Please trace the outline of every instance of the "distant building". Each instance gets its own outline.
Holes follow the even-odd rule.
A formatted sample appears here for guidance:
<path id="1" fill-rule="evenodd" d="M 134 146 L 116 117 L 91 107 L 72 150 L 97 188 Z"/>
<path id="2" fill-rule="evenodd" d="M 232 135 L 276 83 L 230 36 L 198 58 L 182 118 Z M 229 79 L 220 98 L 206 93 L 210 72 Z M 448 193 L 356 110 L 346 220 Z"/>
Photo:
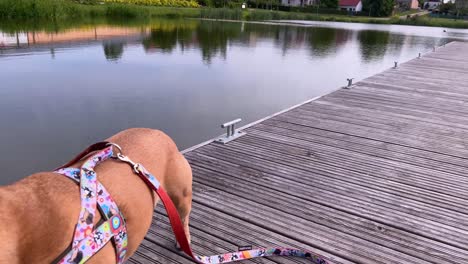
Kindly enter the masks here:
<path id="1" fill-rule="evenodd" d="M 315 4 L 315 0 L 281 0 L 282 5 L 285 6 L 289 6 L 302 7 Z"/>
<path id="2" fill-rule="evenodd" d="M 23 44 L 27 44 L 28 42 L 28 35 L 25 33 L 19 33 L 13 34 L 1 33 L 0 31 L 0 48 L 5 47 L 9 47 L 18 46 L 18 47 Z"/>
<path id="3" fill-rule="evenodd" d="M 405 9 L 417 9 L 419 8 L 419 4 L 418 0 L 397 0 L 398 4 L 399 4 L 400 8 Z"/>
<path id="4" fill-rule="evenodd" d="M 458 9 L 468 9 L 468 0 L 457 0 L 455 2 L 457 10 Z"/>
<path id="5" fill-rule="evenodd" d="M 426 9 L 430 11 L 434 10 L 438 8 L 438 6 L 442 4 L 442 2 L 438 0 L 428 0 L 430 1 L 426 1 L 423 6 L 423 9 Z M 458 3 L 459 0 L 457 0 Z"/>
<path id="6" fill-rule="evenodd" d="M 340 0 L 339 3 L 339 9 L 342 10 L 357 12 L 363 11 L 362 10 L 362 1 L 360 0 Z"/>

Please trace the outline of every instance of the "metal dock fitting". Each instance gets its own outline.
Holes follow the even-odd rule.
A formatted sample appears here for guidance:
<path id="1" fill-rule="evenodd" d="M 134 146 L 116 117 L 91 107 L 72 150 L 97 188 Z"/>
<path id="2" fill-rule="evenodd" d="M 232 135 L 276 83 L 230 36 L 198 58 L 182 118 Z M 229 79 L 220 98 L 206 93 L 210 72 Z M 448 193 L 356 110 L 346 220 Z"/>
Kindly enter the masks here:
<path id="1" fill-rule="evenodd" d="M 350 89 L 353 83 L 353 79 L 355 78 L 347 78 L 348 84 L 348 85 L 342 88 L 346 89 Z"/>
<path id="2" fill-rule="evenodd" d="M 236 124 L 242 121 L 243 120 L 239 118 L 226 123 L 225 123 L 221 125 L 221 128 L 225 128 L 227 129 L 226 134 L 225 136 L 222 136 L 216 139 L 215 142 L 226 144 L 231 141 L 242 136 L 246 134 L 245 132 L 239 131 L 236 130 L 235 127 Z"/>

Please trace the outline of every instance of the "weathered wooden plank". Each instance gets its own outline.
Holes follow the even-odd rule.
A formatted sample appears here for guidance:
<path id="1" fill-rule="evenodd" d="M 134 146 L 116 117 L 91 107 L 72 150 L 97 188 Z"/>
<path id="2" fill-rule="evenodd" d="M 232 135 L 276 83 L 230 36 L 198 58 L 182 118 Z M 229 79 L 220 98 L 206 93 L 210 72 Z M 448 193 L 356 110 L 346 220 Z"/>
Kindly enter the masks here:
<path id="1" fill-rule="evenodd" d="M 465 108 L 465 104 L 461 102 L 454 102 L 430 100 L 427 99 L 425 100 L 421 98 L 412 98 L 409 96 L 404 98 L 400 98 L 394 95 L 385 94 L 381 92 L 379 93 L 366 93 L 366 91 L 357 89 L 351 91 L 349 90 L 343 90 L 335 93 L 333 97 L 336 98 L 357 98 L 360 100 L 375 102 L 388 103 L 394 105 L 406 105 L 418 109 L 422 108 L 427 111 L 440 113 L 443 114 L 457 114 L 465 117 L 467 116 L 467 112 Z M 331 97 L 329 95 L 328 97 L 324 97 L 324 99 Z"/>
<path id="2" fill-rule="evenodd" d="M 345 151 L 341 154 L 337 152 L 337 156 L 332 156 L 325 154 L 327 147 L 322 152 L 321 148 L 312 148 L 308 147 L 314 145 L 304 141 L 296 140 L 284 141 L 284 138 L 272 135 L 269 139 L 279 146 L 282 150 L 288 149 L 285 151 L 278 152 L 284 154 L 299 153 L 300 156 L 308 156 L 308 159 L 319 160 L 324 160 L 329 157 L 335 158 L 340 162 L 348 163 L 346 161 L 349 155 Z M 460 206 L 452 207 L 451 206 L 455 204 L 454 200 L 458 200 L 453 195 L 447 195 L 447 198 L 450 198 L 450 203 L 446 206 L 450 206 L 450 211 L 455 210 L 459 210 L 464 212 L 462 213 L 468 213 L 465 209 L 464 204 L 460 202 Z M 244 141 L 238 143 L 253 144 L 254 147 L 257 144 L 267 145 L 272 143 L 256 137 L 252 137 L 252 140 L 245 138 Z M 430 201 L 428 196 L 422 198 L 426 203 Z M 438 195 L 436 197 L 440 199 L 435 199 L 435 201 L 440 202 L 441 197 Z M 320 157 L 315 156 L 312 154 L 320 152 Z M 468 199 L 458 199 L 461 201 L 468 201 Z M 398 167 L 399 163 L 395 163 L 395 167 Z M 332 149 L 330 154 L 335 154 Z M 277 151 L 280 149 L 271 149 Z M 346 159 L 342 157 L 346 155 Z M 463 187 L 458 188 L 463 190 Z M 288 145 L 289 144 L 295 144 L 296 145 Z M 307 155 L 310 153 L 312 155 Z M 404 167 L 403 165 L 400 167 Z M 453 188 L 454 190 L 457 188 Z M 369 162 L 373 163 L 372 161 Z"/>
<path id="3" fill-rule="evenodd" d="M 411 208 L 398 208 L 400 204 L 385 204 L 386 199 L 366 198 L 367 194 L 360 196 L 360 192 L 349 186 L 340 187 L 336 185 L 331 188 L 327 187 L 322 180 L 316 181 L 314 177 L 310 177 L 306 180 L 301 180 L 302 185 L 308 182 L 313 186 L 320 186 L 320 188 L 314 190 L 314 192 L 308 194 L 307 199 L 319 203 L 366 218 L 390 225 L 395 225 L 410 232 L 419 232 L 420 235 L 428 235 L 435 239 L 443 239 L 445 243 L 451 244 L 457 247 L 460 246 L 466 248 L 467 244 L 463 239 L 466 235 L 466 231 L 462 230 L 462 225 L 457 228 L 440 222 L 436 215 L 432 217 L 422 210 Z M 295 176 L 284 172 L 277 176 L 290 177 Z M 278 157 L 274 160 L 284 160 Z M 269 160 L 275 157 L 268 157 Z M 220 156 L 219 152 L 215 155 Z M 425 219 L 430 218 L 431 220 Z"/>
<path id="4" fill-rule="evenodd" d="M 322 105 L 321 110 L 316 107 L 307 107 L 289 112 L 283 117 L 294 117 L 306 115 L 309 118 L 317 118 L 355 124 L 362 126 L 387 130 L 389 132 L 405 133 L 405 134 L 418 136 L 423 135 L 427 138 L 462 145 L 468 140 L 468 136 L 466 134 L 468 130 L 454 128 L 432 123 L 410 120 L 400 117 L 396 117 L 386 114 L 374 113 L 374 116 L 370 116 L 367 112 L 359 109 L 353 109 L 353 112 L 345 111 L 350 109 L 341 109 L 328 105 Z"/>
<path id="5" fill-rule="evenodd" d="M 376 89 L 393 89 L 403 91 L 418 92 L 423 93 L 427 96 L 445 96 L 449 98 L 459 96 L 466 99 L 467 93 L 463 86 L 462 82 L 458 83 L 454 83 L 446 84 L 438 82 L 426 82 L 426 80 L 423 82 L 422 78 L 416 78 L 413 76 L 399 76 L 398 82 L 388 82 L 387 77 L 383 76 L 375 76 L 364 80 L 358 83 L 356 83 L 354 87 L 358 87 L 365 86 L 372 87 Z"/>
<path id="6" fill-rule="evenodd" d="M 283 159 L 301 162 L 305 166 L 312 164 L 322 163 L 326 164 L 341 163 L 337 167 L 363 173 L 364 175 L 373 174 L 387 174 L 391 175 L 400 172 L 400 178 L 403 174 L 408 178 L 416 178 L 422 181 L 432 182 L 436 183 L 436 179 L 430 175 L 437 175 L 437 171 L 435 174 L 429 169 L 421 170 L 410 165 L 384 160 L 380 160 L 371 156 L 365 157 L 363 154 L 362 158 L 368 158 L 360 161 L 359 154 L 354 154 L 355 157 L 346 154 L 333 156 L 334 152 L 329 152 L 333 155 L 328 155 L 325 150 L 319 149 L 315 150 L 310 148 L 303 148 L 295 146 L 290 146 L 279 141 L 273 143 L 258 139 L 254 140 L 249 140 L 249 138 L 244 138 L 243 141 L 239 141 L 231 147 L 240 149 L 244 146 L 247 153 L 251 152 L 249 151 L 262 153 L 267 149 L 272 151 L 271 156 L 279 156 L 283 155 Z M 441 185 L 445 188 L 449 188 L 451 192 L 459 192 L 462 196 L 467 193 L 465 190 L 467 182 L 463 179 L 453 184 L 449 184 L 456 179 L 452 179 L 445 184 Z M 272 144 L 276 144 L 278 148 L 273 148 Z M 442 176 L 444 174 L 439 172 Z"/>
<path id="7" fill-rule="evenodd" d="M 349 263 L 348 261 L 332 256 L 328 253 L 316 248 L 306 247 L 295 241 L 270 231 L 245 222 L 229 214 L 217 211 L 202 205 L 195 202 L 193 209 L 196 213 L 191 218 L 192 223 L 191 225 L 197 228 L 202 227 L 205 232 L 210 232 L 220 238 L 228 241 L 237 247 L 230 248 L 230 251 L 236 251 L 238 246 L 251 245 L 255 247 L 273 247 L 278 246 L 300 248 L 314 252 L 328 257 L 339 263 Z M 308 263 L 303 261 L 305 260 L 294 258 L 289 258 L 278 257 L 269 259 L 281 263 Z"/>
<path id="8" fill-rule="evenodd" d="M 408 116 L 404 117 L 387 112 L 372 111 L 367 109 L 348 107 L 338 107 L 334 104 L 325 104 L 317 103 L 314 107 L 306 106 L 300 110 L 292 111 L 283 117 L 289 117 L 296 118 L 301 115 L 307 115 L 309 118 L 302 118 L 306 120 L 316 120 L 317 118 L 331 120 L 339 122 L 355 124 L 366 127 L 381 129 L 391 132 L 402 133 L 414 136 L 419 136 L 424 135 L 425 138 L 437 141 L 456 144 L 464 146 L 468 139 L 465 134 L 468 130 L 462 129 L 440 124 L 414 120 Z"/>
<path id="9" fill-rule="evenodd" d="M 468 57 L 464 56 L 462 55 L 464 54 L 458 54 L 462 56 L 453 56 L 453 52 L 449 51 L 439 50 L 439 51 L 435 53 L 431 53 L 426 56 L 423 57 L 424 59 L 433 61 L 433 63 L 450 62 L 454 62 L 467 63 L 468 61 Z"/>
<path id="10" fill-rule="evenodd" d="M 463 86 L 464 80 L 452 80 L 448 81 L 445 79 L 441 81 L 437 79 L 431 80 L 426 78 L 422 76 L 414 75 L 406 75 L 394 73 L 383 73 L 385 74 L 373 76 L 362 81 L 362 83 L 356 83 L 354 87 L 358 87 L 367 83 L 372 83 L 386 85 L 404 86 L 404 87 L 416 89 L 421 89 L 421 91 L 425 91 L 435 93 L 448 94 L 453 93 L 462 95 L 466 95 L 466 91 L 463 91 Z M 389 79 L 395 79 L 399 81 L 390 82 Z"/>
<path id="11" fill-rule="evenodd" d="M 430 60 L 420 60 L 416 62 L 414 60 L 399 66 L 401 67 L 397 70 L 394 69 L 388 70 L 370 77 L 366 79 L 371 79 L 375 77 L 388 76 L 395 76 L 390 80 L 386 82 L 397 81 L 399 76 L 411 78 L 412 77 L 421 78 L 421 83 L 430 82 L 437 82 L 444 83 L 459 82 L 466 80 L 467 76 L 458 72 L 454 72 L 453 70 L 448 70 L 442 67 L 440 67 L 437 71 L 433 71 L 430 69 L 420 69 L 424 66 L 419 65 L 426 62 L 429 64 Z"/>
<path id="12" fill-rule="evenodd" d="M 407 151 L 407 148 L 402 147 L 383 142 L 382 143 L 364 139 L 352 137 L 345 135 L 343 137 L 337 136 L 333 133 L 329 133 L 320 130 L 306 129 L 302 129 L 303 127 L 285 123 L 277 122 L 268 125 L 260 124 L 248 130 L 252 134 L 256 134 L 266 132 L 266 136 L 270 133 L 291 138 L 292 142 L 296 139 L 303 140 L 326 146 L 342 149 L 396 161 L 402 162 L 449 173 L 466 177 L 468 169 L 466 166 L 455 165 L 451 163 L 444 162 L 437 159 L 429 158 L 425 155 L 418 152 L 415 153 Z M 463 161 L 462 165 L 468 165 Z M 345 140 L 340 139 L 345 138 Z"/>
<path id="13" fill-rule="evenodd" d="M 361 186 L 371 189 L 375 189 L 399 195 L 405 197 L 410 197 L 413 192 L 416 200 L 419 196 L 424 196 L 421 199 L 433 197 L 437 197 L 438 193 L 429 191 L 415 187 L 409 186 L 395 182 L 389 180 L 385 181 L 378 178 L 369 177 L 365 178 L 361 175 L 351 171 L 345 174 L 350 177 L 342 178 L 343 173 L 340 174 L 340 170 L 327 171 L 322 168 L 313 169 L 296 167 L 297 166 L 287 167 L 282 164 L 277 164 L 254 157 L 248 160 L 241 160 L 233 157 L 233 154 L 228 152 L 228 156 L 220 152 L 216 154 L 218 158 L 225 160 L 229 160 L 238 166 L 240 166 L 247 171 L 253 170 L 252 167 L 258 164 L 259 175 L 265 176 L 262 174 L 267 172 L 269 177 L 277 176 L 293 182 L 304 184 L 315 182 L 321 186 L 328 183 L 333 186 L 352 186 L 355 190 L 360 190 Z M 456 204 L 462 208 L 464 208 L 463 204 L 453 202 L 449 200 L 452 197 L 440 195 L 442 200 L 438 203 Z M 388 189 L 385 188 L 387 182 Z M 332 192 L 335 189 L 330 188 Z M 272 180 L 277 181 L 274 177 Z M 313 175 L 313 179 L 309 178 Z M 400 193 L 397 191 L 401 189 Z"/>
<path id="14" fill-rule="evenodd" d="M 302 248 L 328 257 L 338 263 L 351 263 L 347 261 L 332 255 L 319 249 L 310 247 L 305 247 L 290 239 L 242 221 L 225 213 L 220 212 L 194 202 L 191 217 L 191 222 L 192 246 L 196 254 L 205 255 L 212 255 L 227 252 L 237 251 L 239 246 L 251 245 L 255 247 L 262 247 L 281 246 Z M 174 255 L 171 257 L 182 263 L 192 263 L 187 257 L 175 249 L 173 235 L 162 205 L 159 205 L 155 214 L 152 225 L 147 235 L 146 239 L 154 244 L 157 251 L 161 247 L 167 250 L 165 254 Z M 285 263 L 289 264 L 298 263 L 308 263 L 301 259 L 276 257 L 278 258 L 260 258 L 249 261 L 245 261 L 245 263 Z M 204 192 L 203 188 L 199 190 L 195 189 L 196 192 Z M 186 262 L 183 258 L 187 258 Z"/>
<path id="15" fill-rule="evenodd" d="M 386 179 L 382 182 L 387 182 L 391 179 L 398 183 L 400 178 L 387 178 L 382 176 L 387 175 L 394 175 L 390 173 L 382 173 L 389 170 L 376 171 L 373 174 L 368 171 L 362 171 L 356 165 L 350 170 L 347 164 L 354 159 L 349 157 L 348 153 L 340 149 L 326 146 L 323 147 L 307 141 L 299 139 L 291 139 L 286 142 L 284 136 L 264 132 L 264 138 L 270 138 L 280 144 L 294 144 L 293 147 L 297 147 L 297 153 L 301 154 L 305 157 L 310 157 L 308 164 L 313 164 L 315 168 L 320 168 L 323 166 L 332 165 L 335 160 L 342 161 L 345 165 L 335 166 L 336 169 L 341 168 L 344 170 L 361 173 L 365 175 L 375 175 L 376 179 Z M 462 185 L 452 184 L 452 180 L 448 179 L 446 184 L 441 183 L 437 178 L 431 178 L 430 175 L 422 174 L 418 171 L 413 174 L 410 169 L 400 171 L 410 176 L 409 178 L 419 180 L 413 184 L 411 181 L 400 181 L 406 186 L 413 186 L 416 188 L 422 188 L 426 185 L 420 185 L 420 181 L 429 183 L 428 187 L 432 186 L 435 188 L 424 188 L 423 192 L 430 196 L 430 190 L 437 191 L 435 195 L 437 201 L 443 200 L 446 195 L 446 200 L 453 204 L 457 204 L 465 208 L 466 197 L 463 191 L 463 184 L 466 184 L 463 178 L 461 181 Z M 374 159 L 374 156 L 369 156 L 369 162 L 380 167 L 378 159 Z M 393 166 L 398 168 L 406 166 L 406 164 L 400 164 L 396 159 Z M 438 190 L 441 188 L 447 188 L 448 192 L 444 195 Z M 461 195 L 458 196 L 453 193 L 460 189 L 462 189 Z M 388 167 L 390 171 L 395 171 L 390 164 Z M 256 131 L 252 131 L 252 137 L 256 137 Z M 256 138 L 257 141 L 261 144 L 263 139 Z M 427 202 L 429 197 L 424 197 Z M 433 175 L 437 175 L 438 172 L 434 172 Z M 400 170 L 396 168 L 396 172 L 399 172 Z M 416 167 L 410 166 L 410 168 L 418 168 Z M 413 188 L 411 194 L 415 191 Z"/>
<path id="16" fill-rule="evenodd" d="M 388 142 L 439 153 L 468 159 L 468 153 L 464 144 L 457 144 L 449 145 L 445 143 L 428 139 L 422 135 L 419 136 L 396 132 L 390 133 L 383 129 L 362 126 L 350 123 L 319 119 L 320 118 L 306 117 L 300 117 L 278 116 L 271 119 L 277 121 L 275 120 L 326 130 L 339 132 L 361 137 Z"/>
<path id="17" fill-rule="evenodd" d="M 186 259 L 177 255 L 163 247 L 157 246 L 149 240 L 144 240 L 138 249 L 137 253 L 131 258 L 140 263 L 191 263 Z"/>
<path id="18" fill-rule="evenodd" d="M 417 149 L 406 146 L 383 141 L 366 138 L 352 135 L 335 131 L 324 130 L 311 127 L 273 120 L 268 120 L 260 124 L 251 129 L 258 129 L 263 130 L 267 128 L 275 130 L 284 129 L 287 136 L 296 136 L 303 139 L 306 134 L 309 139 L 320 140 L 320 138 L 332 139 L 334 143 L 333 144 L 339 147 L 345 147 L 349 144 L 355 144 L 359 146 L 367 146 L 392 153 L 393 152 L 406 155 L 413 161 L 417 158 L 421 158 L 429 162 L 439 162 L 447 166 L 453 165 L 456 168 L 460 167 L 463 175 L 465 168 L 468 168 L 468 164 L 466 159 L 419 149 Z M 455 172 L 460 171 L 455 168 Z M 437 169 L 440 167 L 438 166 L 433 169 Z"/>
<path id="19" fill-rule="evenodd" d="M 372 82 L 372 83 L 389 84 L 400 84 L 400 80 L 403 84 L 405 83 L 409 83 L 412 85 L 410 87 L 420 88 L 424 88 L 428 90 L 447 91 L 455 91 L 461 94 L 467 94 L 462 89 L 467 77 L 459 74 L 451 74 L 445 73 L 445 75 L 436 74 L 432 75 L 428 75 L 428 73 L 421 72 L 417 69 L 413 70 L 405 70 L 405 72 L 391 71 L 387 71 L 377 75 L 372 76 L 363 80 L 363 83 Z M 439 90 L 435 85 L 440 86 Z M 427 87 L 423 86 L 427 85 Z"/>
<path id="20" fill-rule="evenodd" d="M 452 80 L 448 81 L 445 79 L 442 80 L 438 79 L 429 79 L 423 76 L 419 76 L 416 74 L 407 75 L 392 73 L 384 73 L 384 74 L 373 76 L 364 80 L 363 79 L 363 84 L 368 83 L 386 84 L 405 85 L 415 88 L 421 88 L 429 91 L 431 90 L 443 92 L 451 92 L 455 93 L 466 94 L 463 90 L 463 85 L 466 80 Z M 394 79 L 399 81 L 389 81 L 389 79 Z M 359 83 L 356 83 L 356 86 L 359 86 Z M 438 90 L 436 86 L 440 87 Z M 425 86 L 426 82 L 428 84 Z"/>
<path id="21" fill-rule="evenodd" d="M 214 188 L 203 185 L 207 192 L 198 192 L 195 199 L 198 203 L 202 203 L 221 211 L 228 212 L 254 224 L 260 226 L 267 228 L 273 228 L 278 233 L 288 236 L 305 244 L 321 248 L 326 248 L 333 252 L 344 254 L 343 257 L 355 262 L 364 263 L 390 263 L 400 261 L 410 263 L 427 263 L 425 261 L 387 249 L 384 246 L 374 245 L 374 250 L 368 248 L 355 240 L 356 243 L 352 243 L 346 242 L 351 240 L 352 236 L 342 233 L 333 233 L 330 228 L 327 232 L 323 229 L 315 229 L 313 224 L 309 221 L 305 219 L 287 214 L 264 206 L 260 207 L 264 210 L 259 210 L 259 204 L 245 199 L 240 201 L 231 195 L 220 191 Z M 198 186 L 199 182 L 195 182 L 193 186 Z M 381 253 L 386 252 L 386 254 Z"/>
<path id="22" fill-rule="evenodd" d="M 468 252 L 454 248 L 446 248 L 447 245 L 429 240 L 423 237 L 404 232 L 389 226 L 358 217 L 354 215 L 344 213 L 315 203 L 311 203 L 307 201 L 308 192 L 303 192 L 306 196 L 301 196 L 296 190 L 303 187 L 294 188 L 290 188 L 286 191 L 279 186 L 271 184 L 269 175 L 267 179 L 262 173 L 262 177 L 254 177 L 259 173 L 252 170 L 251 175 L 247 175 L 240 170 L 236 171 L 228 171 L 226 165 L 223 169 L 220 163 L 230 164 L 233 168 L 238 166 L 218 160 L 215 167 L 213 163 L 209 164 L 209 158 L 201 156 L 197 156 L 205 161 L 201 168 L 195 167 L 196 181 L 231 194 L 239 196 L 239 199 L 248 199 L 259 202 L 264 206 L 269 206 L 281 211 L 307 219 L 312 222 L 327 226 L 331 228 L 337 229 L 341 232 L 350 234 L 372 242 L 378 244 L 383 244 L 390 248 L 403 251 L 408 254 L 412 254 L 426 260 L 437 259 L 449 262 L 458 261 L 468 254 Z M 257 190 L 253 193 L 245 188 L 249 184 L 255 184 Z M 220 169 L 213 172 L 207 171 L 211 168 Z M 196 164 L 201 164 L 201 160 L 196 160 Z"/>
<path id="23" fill-rule="evenodd" d="M 175 240 L 169 223 L 166 216 L 160 212 L 154 214 L 153 222 L 146 236 L 146 240 L 152 243 L 155 251 L 159 251 L 164 250 L 164 256 L 170 256 L 173 260 L 179 263 L 193 263 L 188 256 L 178 251 L 175 247 Z M 192 246 L 195 253 L 202 255 L 209 255 L 220 254 L 224 252 L 229 252 L 237 249 L 236 245 L 222 237 L 217 236 L 211 232 L 206 232 L 205 228 L 199 229 L 200 225 L 196 220 L 194 220 L 192 224 L 191 234 L 192 236 Z M 263 263 L 270 264 L 275 262 L 265 258 L 263 259 L 257 259 L 245 262 L 248 263 Z M 167 263 L 161 260 L 160 260 L 155 263 Z M 196 213 L 191 219 L 197 219 Z M 162 211 L 162 206 L 159 206 L 158 211 Z"/>
<path id="24" fill-rule="evenodd" d="M 448 73 L 446 74 L 453 73 L 451 74 L 458 73 L 462 74 L 466 73 L 467 68 L 465 67 L 457 67 L 450 64 L 437 64 L 433 63 L 435 64 L 428 64 L 426 65 L 422 64 L 412 65 L 412 69 L 418 69 L 422 71 L 433 73 L 437 73 L 441 74 Z"/>
<path id="25" fill-rule="evenodd" d="M 381 111 L 377 109 L 369 109 L 365 107 L 342 105 L 340 105 L 330 101 L 321 100 L 312 105 L 305 106 L 300 110 L 324 113 L 330 113 L 334 115 L 338 114 L 343 115 L 348 115 L 352 112 L 356 112 L 357 117 L 363 116 L 365 119 L 375 115 L 374 122 L 380 121 L 389 122 L 390 120 L 405 123 L 410 123 L 414 126 L 419 124 L 424 130 L 435 129 L 435 133 L 440 133 L 441 135 L 451 137 L 460 136 L 464 137 L 463 133 L 468 132 L 468 125 L 451 122 L 445 118 L 437 119 L 427 115 L 423 115 L 413 114 L 414 112 L 409 113 L 406 111 L 403 113 L 393 107 L 392 111 Z"/>
<path id="26" fill-rule="evenodd" d="M 424 93 L 405 91 L 402 92 L 395 89 L 377 89 L 363 85 L 354 87 L 354 89 L 344 89 L 338 93 L 347 94 L 352 94 L 356 96 L 361 96 L 367 98 L 371 100 L 382 100 L 393 101 L 425 106 L 432 108 L 454 110 L 462 114 L 466 114 L 466 109 L 462 109 L 466 104 L 466 99 L 462 97 L 458 96 L 457 98 L 440 96 L 435 97 Z"/>
<path id="27" fill-rule="evenodd" d="M 252 245 L 256 247 L 268 247 L 278 245 L 275 239 L 268 240 L 252 239 L 256 231 L 252 228 L 250 233 L 245 232 L 250 228 L 243 225 L 242 229 L 240 225 L 228 225 L 232 220 L 211 209 L 202 206 L 195 203 L 193 209 L 195 212 L 191 217 L 191 224 L 192 244 L 195 253 L 199 255 L 216 255 L 228 252 L 237 251 L 239 246 L 248 245 Z M 301 263 L 301 260 L 284 258 L 258 258 L 250 260 L 246 260 L 245 263 L 261 263 L 270 264 L 279 262 L 288 264 Z M 155 214 L 155 221 L 161 221 L 165 224 L 165 229 L 169 231 L 169 237 L 172 235 L 169 224 L 166 220 L 165 214 Z M 223 220 L 215 222 L 214 215 L 217 215 Z M 159 234 L 159 230 L 155 230 L 154 225 L 151 231 Z M 174 251 L 174 244 L 172 240 L 169 245 Z M 161 235 L 168 238 L 166 233 Z M 319 251 L 314 248 L 314 252 Z M 286 242 L 285 245 L 291 245 Z M 222 221 L 223 225 L 219 224 Z"/>
<path id="28" fill-rule="evenodd" d="M 334 98 L 329 97 L 327 100 L 321 100 L 316 102 L 316 104 L 327 104 L 340 105 L 344 107 L 359 108 L 373 111 L 393 113 L 393 114 L 401 116 L 418 118 L 422 121 L 443 124 L 447 122 L 449 127 L 454 127 L 465 128 L 468 124 L 466 119 L 462 117 L 454 115 L 451 113 L 440 113 L 430 112 L 427 108 L 416 109 L 409 105 L 388 103 L 384 104 L 374 101 L 367 101 L 358 97 Z"/>

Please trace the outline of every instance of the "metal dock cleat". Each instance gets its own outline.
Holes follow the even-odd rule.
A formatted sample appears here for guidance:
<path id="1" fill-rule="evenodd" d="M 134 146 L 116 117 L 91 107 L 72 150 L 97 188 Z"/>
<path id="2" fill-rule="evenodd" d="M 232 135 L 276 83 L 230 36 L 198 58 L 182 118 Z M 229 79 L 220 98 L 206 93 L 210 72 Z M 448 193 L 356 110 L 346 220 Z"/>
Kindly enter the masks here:
<path id="1" fill-rule="evenodd" d="M 235 124 L 236 124 L 242 121 L 243 120 L 239 118 L 226 123 L 225 123 L 221 125 L 221 128 L 226 128 L 227 130 L 226 135 L 218 138 L 214 141 L 216 142 L 224 144 L 226 144 L 231 141 L 246 134 L 245 132 L 239 131 L 235 129 Z"/>

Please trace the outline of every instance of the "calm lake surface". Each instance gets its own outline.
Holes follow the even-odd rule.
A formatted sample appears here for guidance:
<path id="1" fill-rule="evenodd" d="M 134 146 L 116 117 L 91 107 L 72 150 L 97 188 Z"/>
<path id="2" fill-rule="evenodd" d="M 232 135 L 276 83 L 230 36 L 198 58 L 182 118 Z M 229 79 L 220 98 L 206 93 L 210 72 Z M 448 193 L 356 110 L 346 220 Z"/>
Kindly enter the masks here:
<path id="1" fill-rule="evenodd" d="M 391 67 L 394 61 L 404 62 L 447 42 L 468 39 L 468 31 L 450 29 L 401 26 L 306 22 L 302 25 L 283 25 L 184 20 L 180 21 L 155 21 L 145 24 L 108 24 L 67 26 L 58 28 L 18 30 L 0 26 L 0 142 L 2 174 L 0 184 L 7 184 L 34 172 L 52 169 L 68 160 L 88 145 L 129 127 L 148 127 L 163 130 L 175 140 L 181 150 L 222 134 L 221 123 L 240 117 L 245 125 L 308 99 L 328 93 L 346 84 L 346 78 L 353 77 L 360 80 Z"/>

